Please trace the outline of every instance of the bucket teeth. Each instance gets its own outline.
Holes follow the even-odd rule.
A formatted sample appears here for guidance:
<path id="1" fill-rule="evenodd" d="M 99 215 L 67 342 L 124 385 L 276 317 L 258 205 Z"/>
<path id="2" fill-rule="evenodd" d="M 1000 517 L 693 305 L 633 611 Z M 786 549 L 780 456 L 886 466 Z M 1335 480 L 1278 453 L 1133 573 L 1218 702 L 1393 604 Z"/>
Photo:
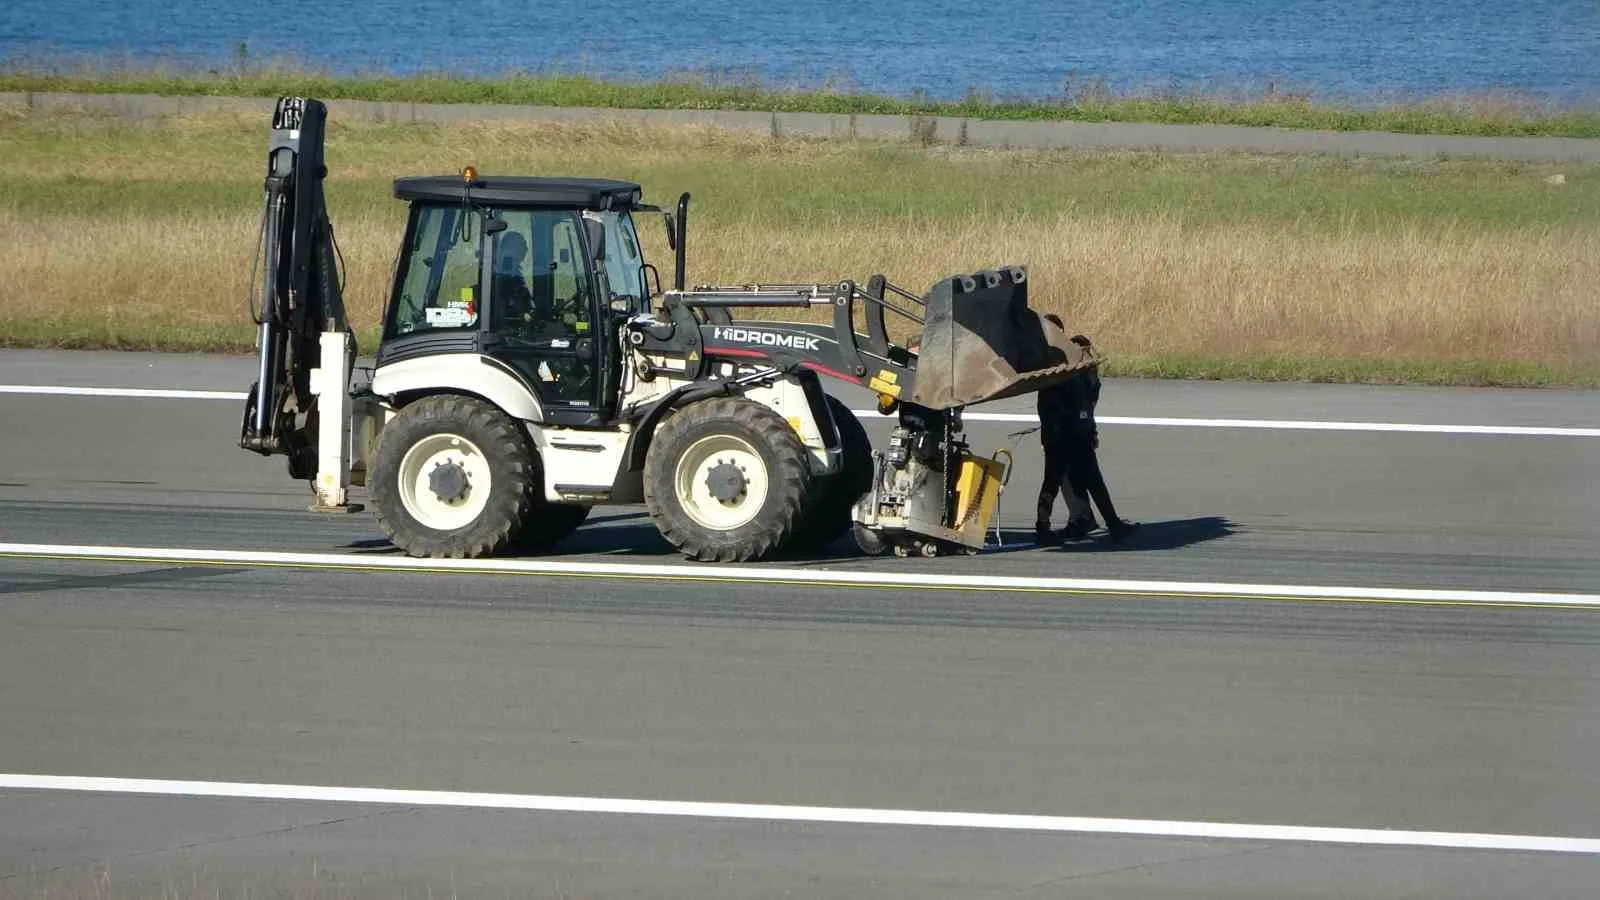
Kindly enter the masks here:
<path id="1" fill-rule="evenodd" d="M 909 401 L 932 409 L 948 409 L 1034 392 L 1061 383 L 1078 371 L 1098 365 L 1098 359 L 1070 340 L 1068 334 L 1027 307 L 1027 270 L 1019 265 L 950 277 L 935 284 L 926 295 L 926 313 L 917 362 L 917 376 Z"/>

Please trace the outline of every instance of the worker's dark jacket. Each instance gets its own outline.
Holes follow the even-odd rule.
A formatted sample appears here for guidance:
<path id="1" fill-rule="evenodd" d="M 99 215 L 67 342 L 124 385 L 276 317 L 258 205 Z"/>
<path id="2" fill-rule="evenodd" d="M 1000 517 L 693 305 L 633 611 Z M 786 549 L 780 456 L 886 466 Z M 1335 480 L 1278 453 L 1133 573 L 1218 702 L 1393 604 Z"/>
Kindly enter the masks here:
<path id="1" fill-rule="evenodd" d="M 1076 374 L 1065 382 L 1039 392 L 1037 404 L 1041 430 L 1041 440 L 1047 448 L 1073 440 L 1086 441 L 1092 438 L 1096 431 L 1094 412 L 1100 389 L 1099 376 L 1091 369 Z"/>

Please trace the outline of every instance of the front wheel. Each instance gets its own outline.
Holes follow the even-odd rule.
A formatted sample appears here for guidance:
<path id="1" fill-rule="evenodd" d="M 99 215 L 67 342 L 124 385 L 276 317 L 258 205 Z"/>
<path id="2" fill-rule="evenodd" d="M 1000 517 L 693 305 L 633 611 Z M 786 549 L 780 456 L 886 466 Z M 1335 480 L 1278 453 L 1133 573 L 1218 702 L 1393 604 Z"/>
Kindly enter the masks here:
<path id="1" fill-rule="evenodd" d="M 441 395 L 424 398 L 405 407 L 382 431 L 369 470 L 369 489 L 380 527 L 393 543 L 409 555 L 421 557 L 478 558 L 506 551 L 527 520 L 537 498 L 536 453 L 519 424 L 492 404 L 471 397 Z"/>
<path id="2" fill-rule="evenodd" d="M 745 398 L 715 398 L 695 402 L 671 414 L 659 427 L 647 454 L 644 476 L 645 502 L 661 534 L 687 557 L 704 561 L 735 562 L 764 558 L 789 541 L 799 523 L 812 480 L 804 446 L 786 420 L 768 408 Z"/>

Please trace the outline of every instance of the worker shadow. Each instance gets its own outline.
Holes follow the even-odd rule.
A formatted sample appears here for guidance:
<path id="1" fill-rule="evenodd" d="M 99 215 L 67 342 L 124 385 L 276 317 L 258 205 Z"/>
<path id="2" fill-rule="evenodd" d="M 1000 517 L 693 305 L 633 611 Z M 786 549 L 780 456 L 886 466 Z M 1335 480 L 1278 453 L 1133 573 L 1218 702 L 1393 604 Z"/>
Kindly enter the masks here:
<path id="1" fill-rule="evenodd" d="M 1122 552 L 1171 550 L 1228 537 L 1238 532 L 1236 526 L 1225 517 L 1204 516 L 1191 518 L 1146 522 L 1140 522 L 1137 529 L 1119 541 L 1113 541 L 1103 528 L 1084 540 L 1070 542 L 1048 549 L 1060 552 Z M 1032 544 L 1032 535 L 1029 531 L 1027 539 Z"/>

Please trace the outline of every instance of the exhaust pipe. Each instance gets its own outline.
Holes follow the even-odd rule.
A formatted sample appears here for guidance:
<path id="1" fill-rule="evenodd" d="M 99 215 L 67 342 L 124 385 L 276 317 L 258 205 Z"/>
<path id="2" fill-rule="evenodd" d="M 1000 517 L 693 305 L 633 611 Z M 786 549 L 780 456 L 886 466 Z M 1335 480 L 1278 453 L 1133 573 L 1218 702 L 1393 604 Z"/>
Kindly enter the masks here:
<path id="1" fill-rule="evenodd" d="M 686 225 L 687 213 L 690 196 L 689 192 L 683 192 L 678 200 L 675 224 L 676 231 L 675 246 L 675 262 L 674 289 L 680 292 L 685 290 L 686 266 Z"/>

